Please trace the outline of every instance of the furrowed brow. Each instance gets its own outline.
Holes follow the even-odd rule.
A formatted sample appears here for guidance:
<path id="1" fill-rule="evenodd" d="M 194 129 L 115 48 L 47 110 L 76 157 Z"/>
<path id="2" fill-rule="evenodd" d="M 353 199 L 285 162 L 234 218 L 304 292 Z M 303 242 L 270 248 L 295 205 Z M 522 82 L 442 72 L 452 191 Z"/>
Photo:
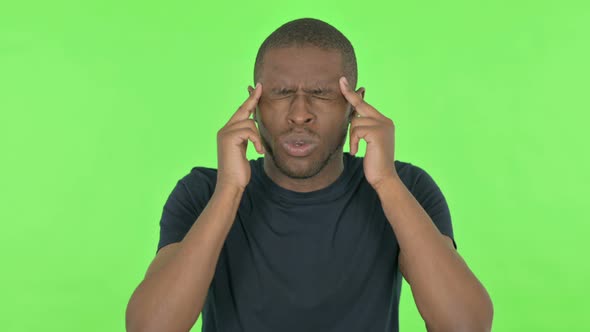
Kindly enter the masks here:
<path id="1" fill-rule="evenodd" d="M 303 91 L 307 93 L 332 93 L 334 90 L 328 86 L 323 85 L 319 85 L 312 88 L 304 88 Z"/>
<path id="2" fill-rule="evenodd" d="M 314 94 L 321 93 L 325 94 L 326 93 L 332 93 L 336 90 L 326 82 L 322 81 L 320 82 L 314 82 L 308 85 L 309 86 L 301 89 L 306 93 L 310 93 Z M 271 93 L 279 94 L 286 93 L 294 93 L 297 89 L 297 88 L 289 84 L 284 83 L 280 83 L 270 89 Z"/>

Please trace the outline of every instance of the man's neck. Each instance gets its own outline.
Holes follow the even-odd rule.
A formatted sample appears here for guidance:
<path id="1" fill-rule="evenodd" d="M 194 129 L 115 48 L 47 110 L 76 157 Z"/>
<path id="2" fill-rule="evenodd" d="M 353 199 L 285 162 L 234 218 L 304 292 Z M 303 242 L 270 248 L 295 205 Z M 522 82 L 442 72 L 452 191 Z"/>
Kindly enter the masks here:
<path id="1" fill-rule="evenodd" d="M 344 169 L 343 156 L 343 152 L 333 154 L 331 159 L 319 173 L 312 177 L 305 179 L 296 179 L 289 177 L 278 169 L 271 158 L 265 157 L 264 160 L 264 171 L 271 180 L 279 186 L 285 189 L 297 192 L 311 192 L 325 188 L 336 181 L 342 173 Z"/>

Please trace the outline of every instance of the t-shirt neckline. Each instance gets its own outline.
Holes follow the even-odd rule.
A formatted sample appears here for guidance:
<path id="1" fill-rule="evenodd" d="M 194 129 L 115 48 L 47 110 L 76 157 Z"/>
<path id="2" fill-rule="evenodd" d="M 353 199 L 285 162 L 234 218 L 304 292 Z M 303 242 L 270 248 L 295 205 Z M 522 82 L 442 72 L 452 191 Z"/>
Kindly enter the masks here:
<path id="1" fill-rule="evenodd" d="M 352 179 L 358 165 L 354 159 L 361 159 L 351 156 L 347 151 L 343 155 L 343 164 L 344 168 L 342 172 L 334 182 L 323 188 L 309 192 L 299 192 L 290 190 L 282 187 L 275 183 L 266 173 L 264 169 L 264 156 L 250 162 L 253 170 L 253 177 L 256 176 L 271 198 L 285 202 L 302 203 L 319 203 L 333 200 L 338 198 L 348 190 L 348 185 Z"/>

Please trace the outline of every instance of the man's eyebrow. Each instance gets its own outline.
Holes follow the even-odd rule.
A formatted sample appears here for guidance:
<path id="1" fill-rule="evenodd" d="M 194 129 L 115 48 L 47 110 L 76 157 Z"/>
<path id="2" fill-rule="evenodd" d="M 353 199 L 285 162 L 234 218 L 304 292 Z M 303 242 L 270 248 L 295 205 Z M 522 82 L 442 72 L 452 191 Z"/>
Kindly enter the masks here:
<path id="1" fill-rule="evenodd" d="M 334 89 L 324 82 L 320 82 L 311 84 L 307 88 L 303 88 L 303 91 L 307 93 L 316 93 L 320 92 L 325 93 L 330 93 L 334 91 Z M 295 88 L 288 84 L 277 84 L 276 86 L 271 88 L 271 91 L 275 93 L 284 92 L 295 92 Z"/>
<path id="2" fill-rule="evenodd" d="M 296 90 L 292 88 L 287 88 L 286 85 L 279 85 L 276 87 L 271 88 L 271 90 L 273 93 L 286 92 L 293 92 Z"/>

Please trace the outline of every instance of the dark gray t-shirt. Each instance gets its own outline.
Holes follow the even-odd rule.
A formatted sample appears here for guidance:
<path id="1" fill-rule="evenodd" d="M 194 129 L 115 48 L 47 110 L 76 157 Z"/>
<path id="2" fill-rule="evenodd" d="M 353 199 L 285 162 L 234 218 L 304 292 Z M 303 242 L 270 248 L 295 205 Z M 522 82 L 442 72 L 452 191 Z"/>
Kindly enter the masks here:
<path id="1" fill-rule="evenodd" d="M 398 266 L 399 247 L 394 233 L 384 214 L 379 197 L 364 177 L 363 158 L 344 153 L 344 171 L 336 181 L 324 189 L 306 193 L 294 192 L 278 186 L 263 171 L 263 158 L 250 161 L 252 173 L 251 181 L 244 192 L 234 223 L 224 243 L 202 313 L 203 332 L 225 332 L 376 331 L 398 331 L 398 309 L 402 278 Z M 181 241 L 206 205 L 214 190 L 217 173 L 216 169 L 195 166 L 189 174 L 180 179 L 166 201 L 160 223 L 160 239 L 157 250 L 168 244 Z M 453 237 L 450 213 L 444 196 L 432 178 L 422 169 L 410 163 L 395 161 L 395 167 L 402 181 L 429 215 L 442 234 Z"/>

